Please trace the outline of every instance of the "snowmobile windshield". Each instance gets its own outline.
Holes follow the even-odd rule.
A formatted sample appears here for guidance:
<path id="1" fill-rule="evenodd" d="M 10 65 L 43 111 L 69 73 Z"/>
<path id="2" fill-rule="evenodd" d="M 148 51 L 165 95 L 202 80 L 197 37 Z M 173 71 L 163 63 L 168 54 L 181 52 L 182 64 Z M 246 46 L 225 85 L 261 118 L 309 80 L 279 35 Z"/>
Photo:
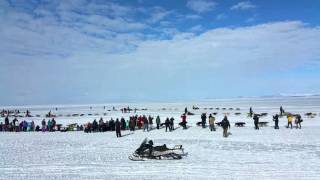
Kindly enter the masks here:
<path id="1" fill-rule="evenodd" d="M 148 139 L 146 137 L 142 142 L 140 146 L 142 146 L 142 145 L 147 143 Z"/>

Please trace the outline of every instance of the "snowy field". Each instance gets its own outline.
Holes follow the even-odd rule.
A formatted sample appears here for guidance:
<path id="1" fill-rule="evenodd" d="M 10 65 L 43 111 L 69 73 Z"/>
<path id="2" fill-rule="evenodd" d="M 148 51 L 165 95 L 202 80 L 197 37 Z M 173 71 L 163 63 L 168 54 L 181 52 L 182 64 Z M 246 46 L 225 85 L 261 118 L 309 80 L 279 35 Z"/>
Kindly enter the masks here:
<path id="1" fill-rule="evenodd" d="M 223 100 L 200 102 L 176 103 L 117 104 L 106 104 L 106 109 L 102 109 L 104 105 L 44 106 L 18 107 L 18 109 L 29 109 L 32 115 L 38 114 L 44 116 L 50 109 L 55 114 L 63 115 L 56 118 L 57 123 L 68 124 L 76 122 L 81 124 L 102 117 L 106 120 L 123 116 L 127 119 L 132 113 L 123 114 L 119 111 L 107 111 L 114 106 L 118 109 L 128 105 L 132 108 L 147 108 L 147 111 L 139 111 L 136 113 L 155 116 L 159 114 L 163 123 L 164 118 L 173 116 L 175 120 L 175 128 L 180 120 L 180 116 L 186 106 L 196 115 L 187 117 L 188 123 L 191 127 L 186 130 L 179 128 L 172 132 L 167 132 L 163 129 L 146 132 L 139 130 L 132 133 L 128 131 L 122 131 L 123 138 L 116 138 L 115 132 L 96 133 L 72 132 L 56 132 L 52 133 L 30 132 L 20 133 L 0 132 L 0 179 L 320 179 L 320 97 L 310 97 L 308 98 L 252 99 Z M 145 137 L 152 139 L 156 145 L 166 144 L 170 147 L 181 143 L 189 155 L 180 160 L 169 160 L 131 161 L 127 158 L 140 144 Z M 225 113 L 229 113 L 229 119 L 231 123 L 231 135 L 227 138 L 222 138 L 222 129 L 218 128 L 215 132 L 196 126 L 202 112 L 212 113 L 217 112 L 216 120 L 220 121 Z M 286 118 L 280 118 L 280 130 L 273 129 L 272 115 L 278 112 L 281 104 L 287 112 L 301 113 L 303 118 L 302 129 L 290 129 L 284 128 L 287 122 Z M 269 126 L 254 130 L 252 120 L 246 116 L 250 105 L 256 113 L 269 113 L 259 121 L 269 121 Z M 243 121 L 247 123 L 245 127 L 234 127 L 236 121 Z M 315 119 L 304 116 L 308 112 L 316 113 Z M 87 114 L 81 117 L 66 117 L 74 113 Z M 25 119 L 34 121 L 39 124 L 43 117 Z M 201 110 L 192 110 L 192 105 L 198 106 Z M 236 111 L 242 115 L 235 115 Z M 93 116 L 86 116 L 89 112 Z M 17 107 L 4 107 L 13 109 Z M 59 108 L 55 112 L 55 107 Z M 227 110 L 222 110 L 223 106 Z"/>

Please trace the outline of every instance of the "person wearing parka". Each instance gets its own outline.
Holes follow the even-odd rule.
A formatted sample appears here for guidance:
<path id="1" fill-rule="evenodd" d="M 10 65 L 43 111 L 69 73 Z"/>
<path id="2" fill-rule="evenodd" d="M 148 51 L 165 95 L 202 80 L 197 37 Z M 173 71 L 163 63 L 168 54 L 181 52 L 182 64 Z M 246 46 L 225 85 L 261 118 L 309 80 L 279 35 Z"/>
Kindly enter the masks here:
<path id="1" fill-rule="evenodd" d="M 216 130 L 215 127 L 215 118 L 214 115 L 213 117 L 211 113 L 209 116 L 209 121 L 210 131 L 215 131 Z"/>
<path id="2" fill-rule="evenodd" d="M 228 127 L 230 130 L 230 123 L 227 118 L 227 116 L 224 116 L 224 118 L 221 122 L 221 126 L 223 129 L 223 137 L 228 137 Z"/>
<path id="3" fill-rule="evenodd" d="M 161 128 L 160 127 L 161 121 L 159 116 L 157 116 L 156 119 L 157 129 Z"/>

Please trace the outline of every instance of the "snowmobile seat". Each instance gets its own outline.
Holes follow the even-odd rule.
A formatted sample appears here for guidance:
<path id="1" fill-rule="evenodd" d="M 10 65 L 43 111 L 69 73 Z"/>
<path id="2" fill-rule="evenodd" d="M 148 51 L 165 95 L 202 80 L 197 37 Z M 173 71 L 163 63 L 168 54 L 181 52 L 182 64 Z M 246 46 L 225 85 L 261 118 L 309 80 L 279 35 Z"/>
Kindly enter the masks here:
<path id="1" fill-rule="evenodd" d="M 157 146 L 153 147 L 153 150 L 158 151 L 165 151 L 169 149 L 167 148 L 166 144 L 165 144 L 161 146 Z"/>

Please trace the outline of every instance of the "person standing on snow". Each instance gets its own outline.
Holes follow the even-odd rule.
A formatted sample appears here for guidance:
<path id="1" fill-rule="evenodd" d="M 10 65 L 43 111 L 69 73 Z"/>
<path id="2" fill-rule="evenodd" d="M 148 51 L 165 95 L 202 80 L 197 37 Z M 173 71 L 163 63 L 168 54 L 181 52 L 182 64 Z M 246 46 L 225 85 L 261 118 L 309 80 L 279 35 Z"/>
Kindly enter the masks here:
<path id="1" fill-rule="evenodd" d="M 170 126 L 170 121 L 168 117 L 167 117 L 165 121 L 166 133 L 168 128 L 170 132 L 171 131 Z"/>
<path id="2" fill-rule="evenodd" d="M 9 117 L 8 114 L 5 118 L 5 122 L 4 126 L 5 124 L 4 131 L 8 131 L 9 129 L 10 120 L 9 122 Z"/>
<path id="3" fill-rule="evenodd" d="M 259 130 L 259 116 L 256 114 L 255 113 L 253 118 L 254 122 L 255 128 L 257 130 Z"/>
<path id="4" fill-rule="evenodd" d="M 121 126 L 121 130 L 125 130 L 126 126 L 126 122 L 123 116 L 120 120 Z"/>
<path id="5" fill-rule="evenodd" d="M 42 123 L 42 132 L 45 132 L 46 130 L 46 123 L 45 119 L 43 119 L 41 125 Z"/>
<path id="6" fill-rule="evenodd" d="M 149 126 L 148 124 L 148 120 L 146 116 L 143 116 L 143 120 L 144 132 L 146 129 L 148 133 L 149 129 L 148 125 Z"/>
<path id="7" fill-rule="evenodd" d="M 174 118 L 172 116 L 170 119 L 170 128 L 172 132 L 174 129 Z"/>
<path id="8" fill-rule="evenodd" d="M 117 139 L 119 137 L 121 137 L 121 123 L 118 118 L 117 120 L 116 118 L 115 127 Z"/>
<path id="9" fill-rule="evenodd" d="M 224 118 L 221 122 L 221 126 L 223 129 L 223 137 L 228 137 L 228 127 L 230 130 L 230 123 L 227 118 L 227 116 L 224 116 Z"/>
<path id="10" fill-rule="evenodd" d="M 186 117 L 187 119 L 186 113 L 185 113 L 181 115 L 182 120 L 181 124 L 183 127 L 183 129 L 187 129 L 186 124 L 187 124 Z"/>
<path id="11" fill-rule="evenodd" d="M 249 117 L 252 117 L 253 116 L 253 112 L 252 107 L 250 107 L 249 112 Z"/>
<path id="12" fill-rule="evenodd" d="M 301 122 L 303 121 L 300 114 L 297 114 L 296 117 L 296 121 L 295 119 L 296 123 L 296 128 L 299 129 L 297 128 L 301 129 Z"/>
<path id="13" fill-rule="evenodd" d="M 47 128 L 50 133 L 52 127 L 52 123 L 50 119 L 49 119 L 47 124 Z"/>
<path id="14" fill-rule="evenodd" d="M 148 119 L 148 120 L 150 131 L 153 127 L 153 116 L 152 118 L 149 114 Z"/>
<path id="15" fill-rule="evenodd" d="M 35 124 L 33 120 L 31 123 L 31 126 L 30 131 L 34 131 L 35 129 Z"/>
<path id="16" fill-rule="evenodd" d="M 159 116 L 159 114 L 156 118 L 157 129 L 161 128 L 160 127 L 161 121 Z"/>
<path id="17" fill-rule="evenodd" d="M 280 116 L 284 116 L 283 115 L 285 112 L 282 106 L 280 106 Z"/>
<path id="18" fill-rule="evenodd" d="M 289 124 L 292 130 L 292 123 L 293 117 L 290 113 L 287 117 L 288 123 L 287 128 L 289 128 Z"/>
<path id="19" fill-rule="evenodd" d="M 141 115 L 138 117 L 138 119 L 137 123 L 138 129 L 141 129 L 143 123 L 143 119 Z"/>
<path id="20" fill-rule="evenodd" d="M 210 131 L 215 131 L 216 130 L 215 127 L 215 118 L 214 115 L 213 117 L 211 113 L 209 116 L 209 121 Z"/>
<path id="21" fill-rule="evenodd" d="M 53 117 L 51 123 L 52 121 L 52 127 L 51 131 L 55 131 L 56 122 L 54 118 Z"/>
<path id="22" fill-rule="evenodd" d="M 206 120 L 207 116 L 206 118 L 206 113 L 202 113 L 201 117 L 202 123 L 202 128 L 205 128 L 206 126 Z"/>
<path id="23" fill-rule="evenodd" d="M 278 129 L 279 129 L 279 124 L 278 126 L 279 120 L 279 116 L 277 113 L 274 117 L 273 115 L 273 120 L 275 123 L 275 127 L 273 128 Z"/>
<path id="24" fill-rule="evenodd" d="M 130 117 L 129 125 L 130 127 L 130 131 L 134 131 L 135 129 L 135 122 L 134 117 Z"/>

